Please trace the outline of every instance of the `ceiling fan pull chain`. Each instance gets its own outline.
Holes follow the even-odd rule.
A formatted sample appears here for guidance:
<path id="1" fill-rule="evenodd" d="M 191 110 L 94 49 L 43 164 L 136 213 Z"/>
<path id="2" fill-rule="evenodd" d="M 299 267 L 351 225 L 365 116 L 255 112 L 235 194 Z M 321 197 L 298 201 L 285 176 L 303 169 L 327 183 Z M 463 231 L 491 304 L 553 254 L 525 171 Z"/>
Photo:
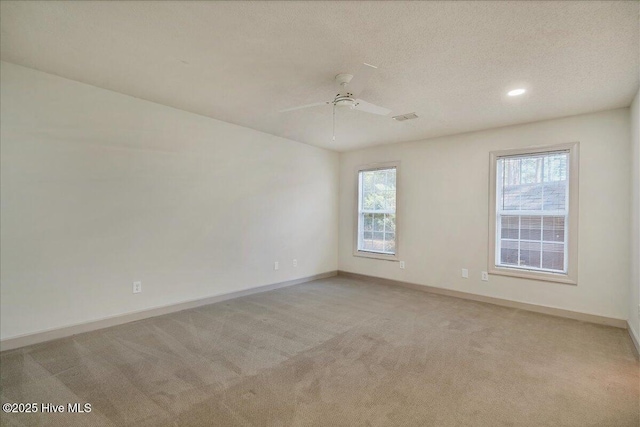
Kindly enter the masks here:
<path id="1" fill-rule="evenodd" d="M 333 108 L 333 135 L 332 140 L 334 141 L 336 140 L 335 133 L 335 118 L 336 110 L 336 106 L 334 103 Z"/>

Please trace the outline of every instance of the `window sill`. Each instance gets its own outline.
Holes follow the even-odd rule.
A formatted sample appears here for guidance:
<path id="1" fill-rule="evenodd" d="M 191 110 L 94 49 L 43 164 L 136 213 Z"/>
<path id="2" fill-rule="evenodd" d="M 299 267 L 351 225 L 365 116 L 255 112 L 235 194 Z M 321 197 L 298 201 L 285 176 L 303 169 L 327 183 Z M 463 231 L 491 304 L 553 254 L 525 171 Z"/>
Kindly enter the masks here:
<path id="1" fill-rule="evenodd" d="M 381 253 L 369 252 L 356 250 L 353 255 L 357 257 L 376 259 L 390 261 L 399 261 L 399 259 L 397 253 L 394 255 L 389 255 Z"/>
<path id="2" fill-rule="evenodd" d="M 577 280 L 574 278 L 566 274 L 561 274 L 541 272 L 502 267 L 489 268 L 489 274 L 507 276 L 526 279 L 541 281 L 558 283 L 577 286 Z"/>

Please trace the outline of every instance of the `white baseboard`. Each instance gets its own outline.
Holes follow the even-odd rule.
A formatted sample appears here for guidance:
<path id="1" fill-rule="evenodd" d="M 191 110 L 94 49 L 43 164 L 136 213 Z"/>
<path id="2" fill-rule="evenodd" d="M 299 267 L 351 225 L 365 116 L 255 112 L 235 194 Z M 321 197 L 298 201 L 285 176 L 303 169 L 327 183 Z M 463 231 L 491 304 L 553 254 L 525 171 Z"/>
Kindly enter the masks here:
<path id="1" fill-rule="evenodd" d="M 627 322 L 627 328 L 630 336 L 635 348 L 636 352 L 636 357 L 637 355 L 640 359 L 640 336 L 636 330 L 631 324 L 631 323 Z"/>
<path id="2" fill-rule="evenodd" d="M 0 340 L 0 351 L 5 351 L 79 334 L 144 319 L 224 301 L 240 297 L 277 289 L 335 276 L 337 275 L 337 271 L 332 271 L 298 279 L 267 285 L 229 293 L 152 308 L 109 317 L 91 321 L 9 338 Z"/>
<path id="3" fill-rule="evenodd" d="M 561 317 L 626 329 L 628 325 L 627 320 L 585 313 L 527 303 L 480 295 L 465 292 L 406 282 L 347 272 L 339 270 L 337 275 L 356 279 L 372 281 L 383 284 L 399 286 L 432 293 L 487 303 Z"/>

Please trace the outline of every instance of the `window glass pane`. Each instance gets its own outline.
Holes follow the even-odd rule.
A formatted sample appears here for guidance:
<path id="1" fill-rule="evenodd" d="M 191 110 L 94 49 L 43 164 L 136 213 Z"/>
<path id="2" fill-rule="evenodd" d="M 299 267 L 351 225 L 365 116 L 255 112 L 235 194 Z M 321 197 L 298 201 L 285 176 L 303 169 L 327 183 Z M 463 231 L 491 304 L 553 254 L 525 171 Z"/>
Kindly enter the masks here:
<path id="1" fill-rule="evenodd" d="M 528 267 L 541 268 L 541 242 L 520 242 L 520 254 L 519 265 L 524 267 Z"/>
<path id="2" fill-rule="evenodd" d="M 501 243 L 500 262 L 501 264 L 517 266 L 518 264 L 518 241 L 511 241 L 503 240 Z"/>
<path id="3" fill-rule="evenodd" d="M 395 233 L 396 225 L 396 218 L 395 214 L 385 214 L 385 217 L 386 231 Z"/>
<path id="4" fill-rule="evenodd" d="M 396 169 L 394 168 L 388 170 L 388 180 L 389 185 L 395 189 L 396 185 Z"/>
<path id="5" fill-rule="evenodd" d="M 542 158 L 536 157 L 527 158 L 521 159 L 521 184 L 532 184 L 541 182 Z"/>
<path id="6" fill-rule="evenodd" d="M 564 242 L 565 232 L 565 218 L 560 216 L 551 216 L 547 217 L 544 217 L 543 230 L 543 241 L 553 241 Z"/>
<path id="7" fill-rule="evenodd" d="M 527 183 L 523 184 L 504 185 L 502 189 L 503 200 L 502 205 L 504 210 L 540 210 L 543 206 L 543 185 L 536 183 Z"/>
<path id="8" fill-rule="evenodd" d="M 371 197 L 371 192 L 363 192 L 362 195 L 362 204 L 361 208 L 365 210 L 373 210 L 375 207 L 375 199 L 372 195 Z"/>
<path id="9" fill-rule="evenodd" d="M 395 253 L 395 234 L 393 233 L 386 233 L 385 242 L 385 249 L 384 247 L 385 252 Z"/>
<path id="10" fill-rule="evenodd" d="M 498 183 L 500 188 L 498 206 L 503 210 L 553 210 L 566 209 L 566 200 L 568 153 L 552 153 L 510 158 L 508 157 L 498 159 L 500 173 L 498 177 Z"/>
<path id="11" fill-rule="evenodd" d="M 525 185 L 519 186 L 518 191 L 520 198 L 521 203 L 520 208 L 522 210 L 541 210 L 543 205 L 543 197 L 542 186 L 538 184 L 532 185 Z"/>
<path id="12" fill-rule="evenodd" d="M 368 174 L 364 173 L 366 174 L 360 174 L 362 175 L 363 187 L 363 192 L 371 192 L 373 189 L 373 183 L 374 175 L 372 174 Z"/>
<path id="13" fill-rule="evenodd" d="M 503 188 L 502 195 L 503 196 L 502 201 L 502 209 L 507 210 L 520 210 L 521 199 L 520 198 L 520 194 L 518 190 L 519 186 L 507 186 Z"/>
<path id="14" fill-rule="evenodd" d="M 385 197 L 386 201 L 386 209 L 391 211 L 395 211 L 396 206 L 395 193 L 395 189 L 391 190 L 387 190 Z"/>
<path id="15" fill-rule="evenodd" d="M 554 153 L 544 156 L 544 171 L 545 169 L 544 178 L 544 182 L 567 181 L 567 153 Z"/>
<path id="16" fill-rule="evenodd" d="M 542 267 L 546 269 L 561 271 L 565 270 L 564 269 L 564 244 L 560 243 L 543 243 L 542 260 Z"/>
<path id="17" fill-rule="evenodd" d="M 523 240 L 541 240 L 542 222 L 542 217 L 536 216 L 522 216 L 521 221 L 520 238 Z"/>
<path id="18" fill-rule="evenodd" d="M 543 200 L 544 210 L 561 210 L 565 209 L 566 203 L 566 189 L 567 181 L 560 181 L 546 184 L 542 186 Z"/>
<path id="19" fill-rule="evenodd" d="M 372 231 L 373 229 L 373 214 L 370 214 L 366 213 L 364 214 L 363 215 L 363 231 Z"/>
<path id="20" fill-rule="evenodd" d="M 383 232 L 384 230 L 384 223 L 385 223 L 384 219 L 385 215 L 383 214 L 371 214 L 373 217 L 373 230 Z"/>
<path id="21" fill-rule="evenodd" d="M 501 216 L 501 238 L 518 239 L 519 237 L 519 216 Z"/>
<path id="22" fill-rule="evenodd" d="M 503 178 L 505 185 L 520 185 L 520 158 L 506 158 L 498 160 L 503 162 Z"/>
<path id="23" fill-rule="evenodd" d="M 395 183 L 396 179 L 395 168 L 388 170 L 365 171 L 361 172 L 362 182 L 363 187 L 362 192 L 362 209 L 369 210 L 395 210 Z"/>

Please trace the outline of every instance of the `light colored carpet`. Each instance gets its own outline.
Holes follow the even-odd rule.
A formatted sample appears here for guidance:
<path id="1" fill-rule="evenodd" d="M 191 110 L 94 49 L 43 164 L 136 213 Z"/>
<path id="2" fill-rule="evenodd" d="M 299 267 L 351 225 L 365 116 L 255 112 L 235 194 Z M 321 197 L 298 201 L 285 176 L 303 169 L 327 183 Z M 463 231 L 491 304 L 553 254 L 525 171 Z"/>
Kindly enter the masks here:
<path id="1" fill-rule="evenodd" d="M 640 371 L 629 337 L 624 330 L 401 288 L 337 277 L 246 297 L 3 353 L 1 357 L 1 402 L 92 403 L 90 414 L 1 414 L 2 426 L 42 425 L 139 426 L 307 426 L 638 426 L 640 422 Z"/>

